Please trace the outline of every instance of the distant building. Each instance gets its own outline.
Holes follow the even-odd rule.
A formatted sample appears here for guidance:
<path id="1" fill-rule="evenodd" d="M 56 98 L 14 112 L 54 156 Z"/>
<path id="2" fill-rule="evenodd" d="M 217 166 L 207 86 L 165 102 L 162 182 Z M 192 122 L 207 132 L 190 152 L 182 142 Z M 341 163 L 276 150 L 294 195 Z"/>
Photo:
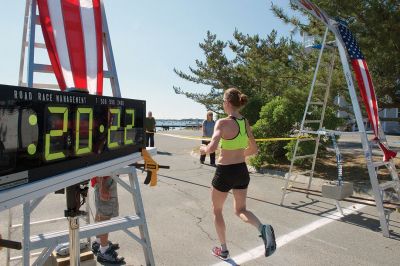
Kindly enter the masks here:
<path id="1" fill-rule="evenodd" d="M 400 121 L 381 121 L 382 128 L 385 134 L 395 134 L 397 135 L 400 134 Z M 344 128 L 349 131 L 353 131 L 357 130 L 357 126 L 353 115 L 348 113 L 345 111 L 338 111 L 337 115 L 338 117 L 347 119 L 348 123 Z M 383 109 L 379 112 L 379 118 L 400 118 L 400 108 L 389 108 Z M 348 108 L 352 110 L 351 104 L 347 103 L 345 99 L 340 96 L 335 96 L 334 103 L 340 107 L 344 108 Z M 369 122 L 367 118 L 364 118 L 364 124 L 367 130 L 371 130 Z"/>
<path id="2" fill-rule="evenodd" d="M 400 134 L 400 122 L 398 121 L 383 121 L 382 124 L 383 129 L 385 133 L 396 134 Z M 400 118 L 400 108 L 392 108 L 388 109 L 384 109 L 380 112 L 379 113 L 380 117 L 389 118 Z"/>

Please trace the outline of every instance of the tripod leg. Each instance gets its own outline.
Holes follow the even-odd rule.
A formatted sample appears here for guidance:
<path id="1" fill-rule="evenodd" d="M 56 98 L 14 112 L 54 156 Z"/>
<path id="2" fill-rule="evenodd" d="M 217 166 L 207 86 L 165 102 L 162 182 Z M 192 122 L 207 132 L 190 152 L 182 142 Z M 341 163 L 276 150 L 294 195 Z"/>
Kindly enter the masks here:
<path id="1" fill-rule="evenodd" d="M 68 187 L 66 190 L 67 206 L 67 210 L 64 215 L 67 217 L 69 224 L 69 239 L 70 247 L 69 245 L 70 257 L 70 266 L 76 266 L 80 265 L 80 249 L 79 226 L 79 218 L 80 196 L 80 185 L 78 184 Z"/>

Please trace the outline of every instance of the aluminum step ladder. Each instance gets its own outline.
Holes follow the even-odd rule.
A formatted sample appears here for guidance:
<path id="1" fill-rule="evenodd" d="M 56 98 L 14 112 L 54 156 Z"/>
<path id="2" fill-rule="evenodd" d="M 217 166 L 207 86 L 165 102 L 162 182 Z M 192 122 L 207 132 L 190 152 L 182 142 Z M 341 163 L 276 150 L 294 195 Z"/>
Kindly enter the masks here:
<path id="1" fill-rule="evenodd" d="M 143 248 L 146 265 L 155 265 L 147 224 L 136 171 L 136 167 L 127 167 L 113 172 L 109 174 L 124 188 L 132 194 L 135 210 L 135 214 L 131 216 L 121 217 L 112 220 L 91 224 L 90 225 L 89 206 L 86 202 L 87 211 L 88 215 L 84 218 L 87 224 L 80 227 L 80 238 L 86 238 L 108 232 L 122 230 L 132 238 L 141 244 Z M 30 225 L 56 222 L 67 218 L 63 217 L 44 221 L 36 221 L 31 223 L 30 218 L 31 213 L 45 197 L 44 195 L 23 204 L 23 215 L 24 219 L 22 224 L 13 224 L 13 216 L 12 209 L 9 208 L 8 227 L 7 237 L 11 239 L 11 235 L 14 230 L 22 227 L 23 233 L 23 245 L 22 256 L 11 258 L 10 249 L 7 249 L 5 265 L 9 266 L 11 261 L 22 259 L 22 264 L 25 266 L 30 265 L 30 256 L 38 256 L 33 265 L 42 265 L 57 245 L 69 241 L 68 236 L 68 230 L 37 236 L 30 236 Z M 34 83 L 35 73 L 55 75 L 51 65 L 36 63 L 35 58 L 37 49 L 42 49 L 46 50 L 46 44 L 36 41 L 36 27 L 40 25 L 40 20 L 37 14 L 37 0 L 26 0 L 19 72 L 18 85 L 40 89 L 48 89 L 59 90 L 58 84 L 44 83 Z M 102 23 L 103 33 L 103 47 L 107 66 L 107 70 L 103 70 L 103 77 L 110 80 L 112 95 L 115 97 L 121 97 L 121 95 L 108 26 L 103 0 L 101 0 Z M 127 229 L 139 226 L 140 238 Z M 119 178 L 120 174 L 127 174 L 129 177 L 129 184 Z M 32 249 L 43 248 L 42 252 L 31 254 Z M 25 66 L 27 71 L 24 73 Z"/>
<path id="2" fill-rule="evenodd" d="M 388 191 L 392 189 L 398 200 L 400 199 L 400 183 L 398 173 L 393 159 L 390 159 L 384 162 L 380 161 L 374 161 L 372 151 L 377 150 L 378 146 L 376 142 L 368 139 L 368 136 L 363 123 L 362 115 L 354 85 L 352 78 L 347 56 L 344 45 L 339 39 L 336 33 L 336 41 L 340 56 L 344 73 L 346 80 L 353 108 L 364 153 L 366 159 L 367 167 L 376 205 L 378 212 L 382 234 L 386 237 L 390 237 L 389 226 L 389 216 L 392 211 L 383 207 L 383 196 Z M 386 167 L 389 172 L 391 179 L 390 183 L 384 182 L 380 182 L 378 174 L 378 169 L 383 166 Z M 379 125 L 379 138 L 382 144 L 388 147 L 385 135 L 380 124 Z"/>
<path id="3" fill-rule="evenodd" d="M 314 130 L 309 126 L 312 124 L 318 124 L 318 129 L 322 129 L 324 120 L 327 103 L 329 96 L 336 55 L 332 51 L 328 63 L 323 62 L 323 53 L 325 49 L 333 50 L 332 46 L 327 47 L 326 42 L 328 32 L 328 28 L 327 28 L 324 35 L 312 81 L 305 109 L 294 149 L 289 171 L 285 178 L 285 184 L 283 188 L 283 192 L 280 205 L 282 205 L 288 192 L 289 183 L 291 183 L 295 181 L 298 175 L 305 175 L 309 177 L 307 189 L 308 191 L 310 189 L 311 183 L 313 177 L 321 135 L 323 135 L 320 130 Z M 311 169 L 304 171 L 296 171 L 294 168 L 295 161 L 301 159 L 312 159 Z M 314 143 L 315 146 L 313 154 L 299 154 L 299 145 L 303 142 Z M 327 64 L 327 76 L 325 80 L 319 77 L 320 69 L 323 64 Z M 315 118 L 316 111 L 319 112 L 319 118 Z M 315 116 L 310 118 L 311 115 Z M 320 99 L 322 95 L 323 99 Z"/>
<path id="4" fill-rule="evenodd" d="M 390 198 L 400 202 L 400 183 L 398 173 L 393 158 L 385 162 L 373 160 L 373 152 L 379 148 L 375 141 L 369 139 L 364 125 L 362 115 L 354 85 L 345 49 L 340 40 L 336 36 L 336 47 L 338 48 L 341 61 L 347 84 L 350 97 L 358 129 L 356 133 L 360 137 L 366 162 L 371 185 L 378 213 L 382 234 L 386 237 L 390 237 L 389 227 L 390 215 L 392 211 L 383 207 L 384 197 L 389 195 Z M 289 171 L 285 178 L 285 183 L 280 204 L 283 205 L 286 197 L 288 193 L 289 183 L 294 181 L 297 174 L 309 174 L 309 180 L 307 190 L 309 190 L 313 176 L 318 147 L 321 135 L 325 135 L 327 131 L 323 127 L 323 120 L 327 101 L 324 99 L 321 115 L 321 119 L 317 120 L 306 120 L 310 107 L 313 103 L 312 98 L 321 61 L 322 55 L 326 45 L 326 39 L 329 28 L 327 26 L 323 40 L 319 56 L 304 114 L 299 133 L 299 137 L 304 136 L 315 135 L 315 138 L 311 138 L 297 139 Z M 295 159 L 303 159 L 306 158 L 313 158 L 311 170 L 301 173 L 294 173 L 293 167 Z M 301 141 L 315 141 L 315 146 L 314 154 L 304 155 L 297 155 L 298 146 Z M 379 182 L 378 169 L 384 166 L 389 172 L 391 180 L 386 182 Z M 309 123 L 319 123 L 319 128 L 317 131 L 313 130 L 309 130 L 304 126 Z M 379 138 L 383 144 L 387 147 L 387 143 L 386 138 L 381 127 L 379 129 Z M 330 84 L 330 80 L 328 80 L 326 88 L 326 97 L 328 97 Z M 333 65 L 329 71 L 329 78 L 332 79 Z M 343 132 L 335 131 L 337 135 L 348 134 L 348 132 Z"/>

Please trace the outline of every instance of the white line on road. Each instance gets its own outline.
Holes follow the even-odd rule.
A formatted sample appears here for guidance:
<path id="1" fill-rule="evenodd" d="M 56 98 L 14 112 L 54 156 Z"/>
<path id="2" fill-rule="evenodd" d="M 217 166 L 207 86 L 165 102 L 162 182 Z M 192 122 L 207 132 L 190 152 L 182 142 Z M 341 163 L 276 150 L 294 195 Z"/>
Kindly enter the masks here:
<path id="1" fill-rule="evenodd" d="M 327 216 L 302 227 L 285 235 L 281 236 L 277 238 L 277 244 L 278 248 L 283 246 L 294 240 L 303 236 L 313 231 L 339 219 L 343 217 L 338 211 Z M 238 265 L 258 258 L 264 256 L 264 244 L 241 254 L 237 256 L 230 258 Z M 351 214 L 358 211 L 367 205 L 361 204 L 356 204 L 346 208 L 342 208 L 345 215 Z M 211 266 L 224 266 L 232 263 L 226 262 L 220 262 Z"/>
<path id="2" fill-rule="evenodd" d="M 210 138 L 204 137 L 198 136 L 200 137 L 192 136 L 188 136 L 178 135 L 163 133 L 157 133 L 158 135 L 165 136 L 173 137 L 177 138 L 193 140 L 208 140 L 209 142 Z"/>

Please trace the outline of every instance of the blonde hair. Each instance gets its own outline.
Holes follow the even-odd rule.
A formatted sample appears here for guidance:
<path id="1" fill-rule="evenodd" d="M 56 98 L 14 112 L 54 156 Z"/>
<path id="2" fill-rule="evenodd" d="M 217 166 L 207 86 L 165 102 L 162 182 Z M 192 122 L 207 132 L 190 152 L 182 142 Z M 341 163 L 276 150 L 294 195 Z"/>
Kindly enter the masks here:
<path id="1" fill-rule="evenodd" d="M 243 94 L 242 92 L 235 88 L 228 88 L 224 93 L 224 99 L 230 103 L 233 106 L 237 108 L 240 108 L 247 104 L 248 100 L 248 99 L 247 95 Z"/>

